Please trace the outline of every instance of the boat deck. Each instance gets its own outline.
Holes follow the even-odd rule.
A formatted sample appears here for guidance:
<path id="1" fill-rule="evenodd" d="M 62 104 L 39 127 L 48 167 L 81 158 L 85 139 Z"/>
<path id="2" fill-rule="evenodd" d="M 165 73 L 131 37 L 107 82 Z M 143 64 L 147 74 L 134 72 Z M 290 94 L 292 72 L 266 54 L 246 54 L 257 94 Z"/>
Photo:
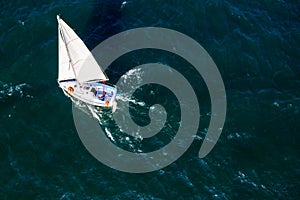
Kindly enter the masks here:
<path id="1" fill-rule="evenodd" d="M 102 83 L 98 82 L 89 82 L 81 84 L 80 84 L 75 80 L 69 80 L 71 81 L 67 81 L 59 82 L 60 87 L 62 88 L 65 94 L 69 96 L 89 104 L 91 105 L 103 107 L 112 107 L 115 100 L 116 95 L 117 91 L 116 87 L 109 84 Z"/>

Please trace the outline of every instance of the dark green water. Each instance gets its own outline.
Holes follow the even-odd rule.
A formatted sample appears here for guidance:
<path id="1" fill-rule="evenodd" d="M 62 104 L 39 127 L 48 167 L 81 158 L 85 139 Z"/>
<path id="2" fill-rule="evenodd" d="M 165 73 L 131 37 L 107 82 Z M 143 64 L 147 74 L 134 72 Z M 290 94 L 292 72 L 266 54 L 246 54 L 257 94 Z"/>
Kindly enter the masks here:
<path id="1" fill-rule="evenodd" d="M 154 0 L 130 0 L 122 6 L 122 1 L 115 0 L 91 1 L 46 1 L 30 2 L 1 0 L 0 5 L 0 132 L 0 199 L 299 199 L 300 172 L 299 149 L 300 111 L 300 1 L 285 0 L 237 1 L 208 0 L 204 1 Z M 227 92 L 228 110 L 225 127 L 219 141 L 211 153 L 202 160 L 197 157 L 205 130 L 209 121 L 209 97 L 200 76 L 195 78 L 188 64 L 176 57 L 165 52 L 145 50 L 126 55 L 114 62 L 107 72 L 112 81 L 117 81 L 120 76 L 132 67 L 144 63 L 157 61 L 173 66 L 189 78 L 198 96 L 202 114 L 198 137 L 189 149 L 179 160 L 162 170 L 145 174 L 128 174 L 106 167 L 91 156 L 84 147 L 77 134 L 73 120 L 70 100 L 66 98 L 57 86 L 57 27 L 56 16 L 59 12 L 71 27 L 73 27 L 91 49 L 108 37 L 131 28 L 150 26 L 164 27 L 179 31 L 195 39 L 209 52 L 221 72 Z M 147 124 L 144 107 L 137 107 L 132 114 L 142 124 Z M 146 98 L 149 105 L 157 100 L 147 98 L 150 88 L 142 88 L 137 95 Z M 175 104 L 170 119 L 176 129 L 177 113 Z M 164 93 L 169 106 L 176 102 L 169 93 Z M 160 147 L 161 143 L 154 140 L 146 148 L 150 149 Z M 172 129 L 166 129 L 166 133 L 174 134 Z M 122 145 L 122 137 L 115 136 Z M 169 137 L 159 139 L 168 142 Z M 161 88 L 155 87 L 158 93 Z"/>

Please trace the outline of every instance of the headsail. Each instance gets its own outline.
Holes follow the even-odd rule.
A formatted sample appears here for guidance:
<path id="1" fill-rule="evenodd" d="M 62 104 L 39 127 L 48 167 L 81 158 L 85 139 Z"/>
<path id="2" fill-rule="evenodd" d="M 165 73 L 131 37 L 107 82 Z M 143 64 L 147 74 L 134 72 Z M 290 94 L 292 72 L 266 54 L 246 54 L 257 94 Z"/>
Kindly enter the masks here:
<path id="1" fill-rule="evenodd" d="M 59 71 L 58 80 L 60 81 L 70 79 L 76 79 L 80 82 L 85 82 L 93 80 L 109 80 L 105 74 L 94 58 L 89 50 L 83 42 L 71 28 L 57 15 L 58 24 L 59 50 Z"/>
<path id="2" fill-rule="evenodd" d="M 58 57 L 59 63 L 58 72 L 58 81 L 68 80 L 70 79 L 74 79 L 76 78 L 75 73 L 71 65 L 66 46 L 63 40 L 63 34 L 60 29 L 59 27 L 58 29 L 58 50 L 59 54 Z"/>

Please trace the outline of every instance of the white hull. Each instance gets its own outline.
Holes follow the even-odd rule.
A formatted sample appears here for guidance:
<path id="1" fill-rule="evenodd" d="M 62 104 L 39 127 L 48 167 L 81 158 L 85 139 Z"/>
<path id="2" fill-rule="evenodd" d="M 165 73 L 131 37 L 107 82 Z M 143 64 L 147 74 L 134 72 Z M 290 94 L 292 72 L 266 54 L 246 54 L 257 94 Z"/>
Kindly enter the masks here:
<path id="1" fill-rule="evenodd" d="M 62 89 L 65 94 L 70 97 L 81 101 L 94 106 L 105 107 L 109 107 L 111 108 L 114 104 L 117 92 L 117 90 L 115 86 L 113 86 L 106 84 L 95 82 L 89 82 L 81 84 L 80 84 L 75 80 L 71 80 L 69 81 L 65 81 L 59 82 L 59 85 Z"/>

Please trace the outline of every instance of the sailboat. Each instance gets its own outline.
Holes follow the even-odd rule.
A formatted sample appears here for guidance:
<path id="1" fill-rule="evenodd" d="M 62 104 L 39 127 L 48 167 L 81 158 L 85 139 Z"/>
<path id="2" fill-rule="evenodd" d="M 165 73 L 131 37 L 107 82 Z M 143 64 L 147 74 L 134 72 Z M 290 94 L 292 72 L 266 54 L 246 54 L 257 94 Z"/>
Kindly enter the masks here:
<path id="1" fill-rule="evenodd" d="M 69 97 L 74 101 L 78 100 L 97 107 L 110 107 L 114 106 L 117 90 L 116 86 L 106 82 L 109 80 L 107 76 L 84 43 L 72 29 L 57 15 L 58 27 L 58 82 L 59 86 L 63 91 L 65 95 Z"/>

